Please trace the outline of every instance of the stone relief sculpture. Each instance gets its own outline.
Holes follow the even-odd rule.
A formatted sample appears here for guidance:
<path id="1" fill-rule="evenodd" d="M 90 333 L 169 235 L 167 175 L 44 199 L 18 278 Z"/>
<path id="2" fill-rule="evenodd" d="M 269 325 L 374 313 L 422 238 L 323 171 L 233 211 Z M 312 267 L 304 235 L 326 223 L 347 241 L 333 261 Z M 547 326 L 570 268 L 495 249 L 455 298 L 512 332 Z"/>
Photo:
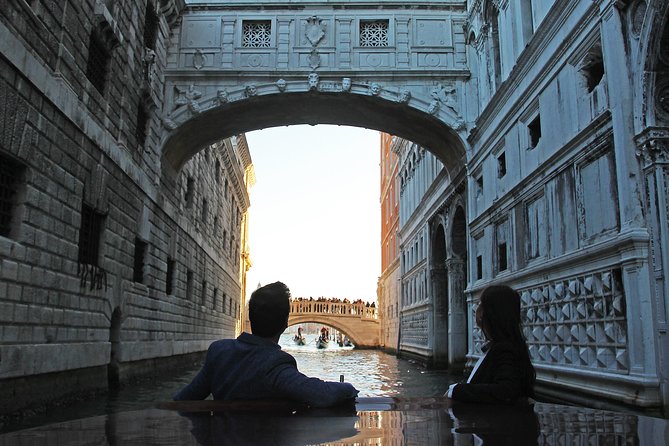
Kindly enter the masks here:
<path id="1" fill-rule="evenodd" d="M 252 97 L 257 95 L 257 88 L 254 84 L 250 84 L 246 86 L 244 90 L 244 96 L 247 98 Z"/>
<path id="2" fill-rule="evenodd" d="M 369 87 L 369 91 L 371 95 L 376 96 L 377 96 L 381 93 L 382 89 L 382 87 L 377 83 L 372 83 Z"/>
<path id="3" fill-rule="evenodd" d="M 397 102 L 401 103 L 406 104 L 410 101 L 411 97 L 411 92 L 407 89 L 401 89 L 398 94 Z"/>
<path id="4" fill-rule="evenodd" d="M 194 84 L 190 84 L 188 88 L 185 89 L 175 85 L 175 90 L 176 92 L 174 104 L 175 104 L 177 108 L 184 105 L 188 105 L 203 96 L 202 95 L 201 91 L 195 90 Z"/>
<path id="5" fill-rule="evenodd" d="M 345 92 L 350 92 L 352 84 L 351 81 L 351 79 L 347 77 L 343 77 L 345 78 L 342 78 L 342 91 Z"/>
<path id="6" fill-rule="evenodd" d="M 223 104 L 229 102 L 229 96 L 227 91 L 224 87 L 223 89 L 219 89 L 217 92 L 217 100 L 219 104 Z"/>
<path id="7" fill-rule="evenodd" d="M 281 78 L 282 79 L 278 79 L 275 83 L 276 87 L 278 88 L 280 92 L 284 92 L 286 90 L 287 84 L 285 80 Z"/>
<path id="8" fill-rule="evenodd" d="M 318 73 L 313 72 L 308 75 L 308 82 L 309 90 L 313 91 L 318 89 L 319 77 Z"/>
<path id="9" fill-rule="evenodd" d="M 308 19 L 305 31 L 305 35 L 313 47 L 316 47 L 325 35 L 325 24 L 323 24 L 321 18 L 320 20 L 317 16 L 313 16 Z"/>
<path id="10" fill-rule="evenodd" d="M 320 61 L 321 61 L 319 52 L 315 49 L 314 48 L 309 56 L 309 64 L 312 69 L 317 69 L 320 65 Z"/>
<path id="11" fill-rule="evenodd" d="M 168 117 L 163 117 L 162 122 L 163 126 L 169 130 L 173 130 L 177 128 L 177 124 L 171 119 Z"/>
<path id="12" fill-rule="evenodd" d="M 143 59 L 145 80 L 149 83 L 153 80 L 156 55 L 155 51 L 150 48 L 145 48 L 145 53 Z"/>

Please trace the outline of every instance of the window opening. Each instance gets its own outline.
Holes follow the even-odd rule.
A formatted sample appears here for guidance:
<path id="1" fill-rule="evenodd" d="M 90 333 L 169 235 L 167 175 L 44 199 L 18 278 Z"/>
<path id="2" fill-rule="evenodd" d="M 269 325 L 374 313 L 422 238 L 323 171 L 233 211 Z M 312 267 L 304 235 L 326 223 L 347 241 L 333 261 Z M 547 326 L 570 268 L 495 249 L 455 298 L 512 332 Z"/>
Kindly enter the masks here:
<path id="1" fill-rule="evenodd" d="M 85 287 L 90 279 L 90 289 L 101 289 L 104 282 L 106 290 L 106 272 L 100 268 L 98 264 L 100 245 L 100 241 L 105 217 L 103 213 L 96 212 L 94 208 L 84 203 L 82 203 L 78 250 L 78 267 L 77 274 L 81 280 L 80 286 Z"/>
<path id="2" fill-rule="evenodd" d="M 203 281 L 202 282 L 202 288 L 201 301 L 201 305 L 205 306 L 206 302 L 207 288 L 208 284 L 206 280 L 205 280 Z"/>
<path id="3" fill-rule="evenodd" d="M 97 91 L 103 95 L 106 82 L 107 74 L 111 57 L 110 52 L 100 37 L 98 31 L 94 30 L 90 35 L 89 44 L 89 52 L 86 72 L 86 76 Z"/>
<path id="4" fill-rule="evenodd" d="M 21 184 L 25 166 L 6 157 L 0 156 L 0 236 L 9 237 L 12 227 L 12 220 L 16 208 L 18 191 Z"/>
<path id="5" fill-rule="evenodd" d="M 587 55 L 582 63 L 580 72 L 584 78 L 588 93 L 591 93 L 600 83 L 604 77 L 605 71 L 601 49 L 600 45 L 596 45 Z"/>
<path id="6" fill-rule="evenodd" d="M 174 259 L 168 258 L 167 262 L 166 281 L 166 295 L 173 295 L 174 277 L 175 265 L 176 263 Z"/>
<path id="7" fill-rule="evenodd" d="M 213 293 L 212 309 L 216 310 L 218 306 L 218 288 L 214 288 Z"/>
<path id="8" fill-rule="evenodd" d="M 385 47 L 389 46 L 389 40 L 388 36 L 389 22 L 388 20 L 378 20 L 368 21 L 360 20 L 360 46 L 365 47 Z"/>
<path id="9" fill-rule="evenodd" d="M 498 244 L 498 270 L 499 272 L 503 271 L 507 269 L 507 244 L 505 243 L 502 243 Z"/>
<path id="10" fill-rule="evenodd" d="M 540 116 L 538 115 L 528 124 L 528 128 L 530 143 L 531 150 L 537 146 L 542 135 L 541 132 L 541 123 Z"/>
<path id="11" fill-rule="evenodd" d="M 503 178 L 506 174 L 506 163 L 505 152 L 503 152 L 498 156 L 497 160 L 498 168 L 498 178 Z"/>
<path id="12" fill-rule="evenodd" d="M 193 177 L 188 176 L 187 181 L 185 195 L 185 203 L 187 208 L 191 208 L 193 204 L 194 186 L 194 181 Z"/>
<path id="13" fill-rule="evenodd" d="M 476 279 L 479 280 L 483 278 L 482 256 L 483 255 L 478 255 L 476 258 L 476 272 L 477 274 Z"/>
<path id="14" fill-rule="evenodd" d="M 144 43 L 145 47 L 155 51 L 156 43 L 158 32 L 159 20 L 153 5 L 149 2 L 147 4 L 145 20 L 144 27 Z"/>
<path id="15" fill-rule="evenodd" d="M 144 283 L 144 271 L 145 261 L 148 244 L 142 240 L 138 238 L 135 239 L 134 264 L 133 277 L 133 281 L 137 283 Z"/>
<path id="16" fill-rule="evenodd" d="M 194 274 L 192 270 L 188 270 L 187 272 L 186 279 L 186 299 L 191 300 L 192 300 L 193 294 L 193 286 Z"/>
<path id="17" fill-rule="evenodd" d="M 271 21 L 267 20 L 265 21 L 244 21 L 242 29 L 242 46 L 248 48 L 261 48 L 270 47 L 271 43 Z"/>
<path id="18" fill-rule="evenodd" d="M 147 136 L 147 132 L 148 114 L 144 106 L 140 103 L 137 109 L 136 126 L 136 130 L 135 134 L 140 151 L 144 148 L 146 141 Z"/>

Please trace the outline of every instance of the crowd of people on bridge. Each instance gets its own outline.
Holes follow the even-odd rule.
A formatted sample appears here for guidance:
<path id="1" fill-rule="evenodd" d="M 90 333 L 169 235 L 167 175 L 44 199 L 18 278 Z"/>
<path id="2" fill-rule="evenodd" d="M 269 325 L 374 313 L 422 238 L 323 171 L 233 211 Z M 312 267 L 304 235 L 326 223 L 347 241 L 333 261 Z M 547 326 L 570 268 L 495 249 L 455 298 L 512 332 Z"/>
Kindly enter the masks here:
<path id="1" fill-rule="evenodd" d="M 346 298 L 342 299 L 338 298 L 330 298 L 322 297 L 314 298 L 310 296 L 309 298 L 301 297 L 297 297 L 291 298 L 291 302 L 301 302 L 305 301 L 312 302 L 342 303 L 347 304 L 352 304 L 356 305 L 360 304 L 364 304 L 365 307 L 372 308 L 376 308 L 375 302 L 366 302 L 361 299 L 350 301 Z"/>

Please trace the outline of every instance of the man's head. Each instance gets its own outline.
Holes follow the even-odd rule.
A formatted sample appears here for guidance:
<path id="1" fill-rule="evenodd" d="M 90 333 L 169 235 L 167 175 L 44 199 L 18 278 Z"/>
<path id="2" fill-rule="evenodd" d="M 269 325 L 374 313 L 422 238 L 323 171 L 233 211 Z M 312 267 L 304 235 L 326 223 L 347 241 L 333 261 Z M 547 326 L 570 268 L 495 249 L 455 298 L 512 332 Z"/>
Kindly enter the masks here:
<path id="1" fill-rule="evenodd" d="M 257 289 L 253 292 L 249 301 L 249 316 L 252 333 L 258 336 L 269 338 L 279 335 L 286 329 L 290 308 L 290 291 L 286 285 L 281 282 L 277 282 L 263 286 Z"/>

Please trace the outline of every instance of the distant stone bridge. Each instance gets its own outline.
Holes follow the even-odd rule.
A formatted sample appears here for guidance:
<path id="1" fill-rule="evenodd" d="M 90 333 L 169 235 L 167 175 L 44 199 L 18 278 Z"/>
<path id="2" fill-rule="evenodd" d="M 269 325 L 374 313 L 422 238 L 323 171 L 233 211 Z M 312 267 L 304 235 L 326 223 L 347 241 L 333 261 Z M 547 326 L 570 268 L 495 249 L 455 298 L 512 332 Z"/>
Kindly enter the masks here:
<path id="1" fill-rule="evenodd" d="M 305 323 L 317 323 L 329 326 L 338 330 L 347 336 L 356 347 L 363 348 L 375 348 L 379 346 L 379 322 L 377 308 L 366 306 L 363 302 L 353 303 L 319 301 L 313 300 L 296 300 L 291 302 L 291 308 L 288 322 L 289 326 Z"/>

